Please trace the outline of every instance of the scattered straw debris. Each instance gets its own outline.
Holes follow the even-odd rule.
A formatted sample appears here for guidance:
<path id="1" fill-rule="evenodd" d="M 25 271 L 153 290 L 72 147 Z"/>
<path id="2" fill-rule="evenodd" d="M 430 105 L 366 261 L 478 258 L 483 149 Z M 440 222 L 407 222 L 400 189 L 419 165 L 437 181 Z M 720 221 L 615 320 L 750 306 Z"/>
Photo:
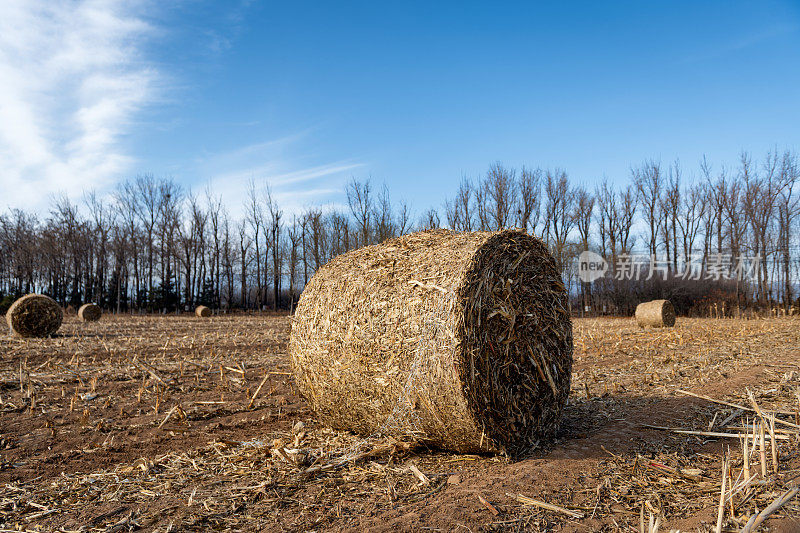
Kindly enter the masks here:
<path id="1" fill-rule="evenodd" d="M 48 339 L 25 339 L 9 335 L 0 342 L 0 531 L 275 531 L 417 530 L 528 531 L 715 531 L 722 507 L 721 531 L 789 529 L 799 519 L 800 409 L 800 321 L 793 317 L 768 320 L 683 320 L 671 329 L 641 330 L 632 320 L 592 319 L 575 320 L 575 365 L 570 396 L 557 437 L 525 456 L 451 454 L 413 440 L 366 438 L 325 427 L 295 392 L 287 355 L 289 321 L 286 317 L 221 315 L 202 322 L 193 317 L 124 317 L 108 315 L 98 323 L 81 323 L 69 316 L 58 335 Z"/>

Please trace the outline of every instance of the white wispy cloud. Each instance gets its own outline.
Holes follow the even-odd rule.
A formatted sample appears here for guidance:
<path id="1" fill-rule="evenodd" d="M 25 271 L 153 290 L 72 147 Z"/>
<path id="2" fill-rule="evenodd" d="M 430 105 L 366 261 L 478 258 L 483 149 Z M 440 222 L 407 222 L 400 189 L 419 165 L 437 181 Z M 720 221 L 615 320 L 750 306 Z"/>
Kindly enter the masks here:
<path id="1" fill-rule="evenodd" d="M 261 165 L 214 177 L 218 181 L 245 181 L 256 177 L 267 181 L 271 187 L 279 187 L 283 188 L 287 186 L 315 180 L 329 176 L 345 174 L 363 166 L 362 164 L 344 162 L 320 165 L 288 171 L 282 170 L 282 165 L 287 162 L 274 161 Z"/>
<path id="2" fill-rule="evenodd" d="M 3 0 L 0 4 L 0 162 L 0 211 L 8 206 L 38 208 L 46 203 L 47 194 L 61 191 L 78 192 L 108 185 L 130 168 L 133 159 L 120 140 L 129 131 L 138 112 L 157 99 L 161 74 L 144 58 L 141 47 L 155 30 L 142 19 L 144 2 L 116 0 Z"/>
<path id="3" fill-rule="evenodd" d="M 797 32 L 800 27 L 795 23 L 782 23 L 747 35 L 731 37 L 729 41 L 716 47 L 694 53 L 681 59 L 680 63 L 693 63 L 711 61 L 728 55 L 733 54 L 773 39 Z"/>
<path id="4" fill-rule="evenodd" d="M 170 35 L 174 29 L 160 21 L 158 28 L 148 22 L 159 5 L 151 0 L 0 0 L 0 213 L 13 206 L 44 212 L 53 196 L 65 192 L 75 201 L 92 188 L 102 192 L 110 190 L 118 181 L 142 171 L 166 172 L 197 193 L 208 186 L 215 195 L 221 195 L 234 214 L 245 201 L 251 180 L 263 189 L 267 185 L 287 212 L 298 210 L 306 205 L 328 203 L 339 200 L 347 180 L 363 164 L 354 161 L 314 156 L 308 149 L 315 127 L 270 140 L 254 142 L 226 151 L 213 151 L 192 159 L 178 153 L 172 168 L 151 168 L 152 161 L 141 159 L 127 147 L 126 136 L 144 121 L 152 105 L 170 103 L 182 80 L 167 71 L 170 62 L 156 62 L 146 51 L 151 44 Z M 217 61 L 232 44 L 243 23 L 249 0 L 243 0 L 223 10 L 227 18 L 203 34 L 211 43 L 207 61 Z"/>
<path id="5" fill-rule="evenodd" d="M 263 196 L 268 188 L 285 213 L 298 213 L 308 205 L 326 205 L 342 199 L 345 185 L 352 176 L 363 172 L 366 163 L 350 160 L 326 162 L 312 161 L 304 154 L 303 146 L 310 134 L 309 130 L 270 141 L 253 143 L 231 150 L 208 155 L 196 161 L 194 174 L 204 176 L 206 184 L 213 193 L 221 196 L 230 213 L 235 217 L 243 216 L 251 184 L 255 184 L 259 195 Z"/>

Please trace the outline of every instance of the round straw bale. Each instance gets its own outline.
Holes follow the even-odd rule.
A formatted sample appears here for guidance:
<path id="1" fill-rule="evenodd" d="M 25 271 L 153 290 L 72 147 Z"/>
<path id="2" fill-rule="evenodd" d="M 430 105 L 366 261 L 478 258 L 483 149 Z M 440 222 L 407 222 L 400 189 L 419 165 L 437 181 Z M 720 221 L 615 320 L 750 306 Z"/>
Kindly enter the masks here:
<path id="1" fill-rule="evenodd" d="M 102 315 L 102 311 L 100 307 L 93 303 L 87 303 L 78 308 L 78 317 L 81 321 L 86 322 L 91 322 L 98 321 Z"/>
<path id="2" fill-rule="evenodd" d="M 22 337 L 45 337 L 57 332 L 63 321 L 63 310 L 54 300 L 47 296 L 38 294 L 28 294 L 15 301 L 6 313 L 6 320 L 12 332 Z"/>
<path id="3" fill-rule="evenodd" d="M 292 324 L 289 352 L 298 389 L 323 421 L 333 427 L 363 434 L 412 438 L 439 447 L 465 453 L 488 451 L 523 452 L 554 433 L 570 389 L 572 361 L 572 329 L 565 288 L 552 256 L 541 241 L 520 231 L 484 232 L 458 232 L 433 230 L 400 237 L 337 256 L 315 274 L 300 298 Z"/>
<path id="4" fill-rule="evenodd" d="M 212 313 L 210 308 L 209 308 L 205 306 L 201 305 L 197 307 L 196 306 L 195 313 L 197 317 L 200 317 L 205 318 L 210 317 Z"/>
<path id="5" fill-rule="evenodd" d="M 670 327 L 674 326 L 676 318 L 674 308 L 669 300 L 653 300 L 653 301 L 642 303 L 638 305 L 635 312 L 635 316 L 637 323 L 640 327 Z"/>

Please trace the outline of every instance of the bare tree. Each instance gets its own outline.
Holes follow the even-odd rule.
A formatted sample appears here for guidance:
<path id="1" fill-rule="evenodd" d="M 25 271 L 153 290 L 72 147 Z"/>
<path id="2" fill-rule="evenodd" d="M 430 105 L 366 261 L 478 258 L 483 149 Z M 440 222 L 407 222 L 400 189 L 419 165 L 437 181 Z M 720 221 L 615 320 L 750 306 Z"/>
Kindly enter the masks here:
<path id="1" fill-rule="evenodd" d="M 261 272 L 260 234 L 263 222 L 263 211 L 254 180 L 251 179 L 248 191 L 247 210 L 247 219 L 252 229 L 253 233 L 252 239 L 254 247 L 255 255 L 254 259 L 256 268 L 256 307 L 260 308 L 263 304 L 264 290 L 263 280 Z M 265 271 L 266 269 L 266 259 L 265 261 Z"/>
<path id="2" fill-rule="evenodd" d="M 420 219 L 419 224 L 419 230 L 422 231 L 440 228 L 440 219 L 438 213 L 434 208 L 431 208 L 423 214 Z"/>
<path id="3" fill-rule="evenodd" d="M 396 218 L 397 222 L 396 221 L 397 233 L 399 235 L 404 235 L 410 231 L 411 224 L 410 219 L 410 207 L 405 201 L 401 201 Z"/>
<path id="4" fill-rule="evenodd" d="M 287 274 L 289 286 L 288 290 L 289 302 L 289 311 L 293 312 L 296 299 L 296 293 L 297 279 L 300 255 L 302 250 L 302 224 L 295 215 L 287 229 L 288 247 L 288 270 Z"/>
<path id="5" fill-rule="evenodd" d="M 575 220 L 575 224 L 580 236 L 580 245 L 583 250 L 588 250 L 590 245 L 591 225 L 595 202 L 595 197 L 583 187 L 578 187 L 574 190 L 575 206 L 573 216 Z"/>
<path id="6" fill-rule="evenodd" d="M 245 221 L 240 221 L 237 225 L 237 229 L 239 236 L 239 249 L 240 271 L 240 305 L 244 308 L 248 308 L 248 294 L 247 281 L 248 277 L 247 273 L 250 262 L 250 248 L 252 244 L 252 240 L 249 236 L 247 230 L 247 225 Z"/>
<path id="7" fill-rule="evenodd" d="M 546 195 L 544 234 L 555 258 L 557 267 L 563 272 L 566 265 L 566 249 L 569 235 L 575 224 L 574 212 L 571 208 L 575 197 L 575 191 L 570 187 L 566 172 L 557 168 L 555 171 L 547 171 L 545 178 L 545 197 Z"/>
<path id="8" fill-rule="evenodd" d="M 209 266 L 210 264 L 210 281 L 213 293 L 213 306 L 218 308 L 221 304 L 221 283 L 222 275 L 221 270 L 222 254 L 221 254 L 223 235 L 222 234 L 222 221 L 224 217 L 224 208 L 221 197 L 214 197 L 210 189 L 206 189 L 206 196 L 211 244 Z"/>
<path id="9" fill-rule="evenodd" d="M 371 243 L 371 228 L 373 209 L 373 202 L 371 194 L 371 184 L 369 180 L 361 182 L 353 178 L 347 186 L 346 191 L 349 206 L 353 217 L 359 230 L 359 239 L 358 246 L 364 246 Z"/>
<path id="10" fill-rule="evenodd" d="M 92 218 L 95 241 L 98 247 L 93 276 L 93 280 L 87 298 L 95 301 L 102 305 L 106 303 L 106 291 L 108 268 L 108 256 L 112 229 L 116 224 L 115 212 L 98 197 L 95 191 L 91 191 L 85 196 L 84 201 Z"/>
<path id="11" fill-rule="evenodd" d="M 682 198 L 678 223 L 681 233 L 683 249 L 683 259 L 684 265 L 688 265 L 691 260 L 694 248 L 694 243 L 697 238 L 706 209 L 707 201 L 706 185 L 701 183 L 691 186 Z"/>
<path id="12" fill-rule="evenodd" d="M 616 194 L 612 187 L 608 182 L 606 177 L 603 181 L 596 189 L 595 196 L 598 207 L 597 214 L 597 225 L 599 233 L 601 250 L 604 257 L 612 259 L 612 264 L 616 263 L 617 253 L 616 233 L 615 228 L 617 224 L 616 218 Z"/>
<path id="13" fill-rule="evenodd" d="M 117 210 L 125 226 L 118 241 L 125 246 L 119 257 L 123 260 L 130 258 L 133 268 L 133 293 L 132 297 L 137 307 L 140 302 L 139 294 L 140 288 L 140 262 L 139 251 L 140 233 L 137 212 L 138 195 L 135 185 L 132 181 L 126 181 L 121 184 L 115 194 Z M 120 311 L 119 305 L 116 311 Z"/>
<path id="14" fill-rule="evenodd" d="M 768 258 L 772 252 L 771 247 L 771 228 L 778 199 L 782 189 L 779 178 L 779 156 L 774 152 L 769 152 L 763 164 L 763 174 L 759 176 L 751 168 L 749 154 L 743 153 L 740 160 L 742 170 L 741 171 L 745 184 L 745 196 L 744 203 L 745 211 L 752 233 L 752 247 L 754 252 L 760 259 L 761 266 L 758 273 L 759 299 L 763 305 L 772 305 L 772 289 L 767 283 Z"/>
<path id="15" fill-rule="evenodd" d="M 487 229 L 496 230 L 507 228 L 511 221 L 511 216 L 514 211 L 515 170 L 504 167 L 501 162 L 494 162 L 490 167 L 480 185 L 482 192 L 481 197 L 484 203 L 485 217 Z"/>
<path id="16" fill-rule="evenodd" d="M 135 185 L 139 200 L 134 204 L 136 212 L 143 226 L 143 231 L 147 252 L 146 260 L 147 270 L 147 277 L 146 302 L 150 308 L 154 291 L 154 275 L 155 229 L 159 215 L 159 193 L 160 185 L 153 175 L 149 174 L 138 175 L 135 181 Z"/>
<path id="17" fill-rule="evenodd" d="M 349 219 L 344 213 L 334 210 L 329 213 L 323 220 L 325 225 L 327 238 L 325 242 L 326 246 L 325 257 L 331 258 L 344 253 L 351 249 L 351 240 L 355 243 L 359 241 L 358 235 L 353 235 L 351 239 L 350 223 Z"/>
<path id="18" fill-rule="evenodd" d="M 179 305 L 178 288 L 174 280 L 175 274 L 179 269 L 176 251 L 181 215 L 182 190 L 172 179 L 164 179 L 159 182 L 157 209 L 158 211 L 157 228 L 160 268 L 160 287 L 157 293 L 160 301 L 151 303 L 160 307 L 164 313 L 169 309 L 177 309 Z"/>
<path id="19" fill-rule="evenodd" d="M 517 183 L 519 198 L 517 205 L 517 209 L 516 226 L 536 236 L 540 215 L 540 200 L 542 176 L 543 172 L 539 168 L 531 170 L 523 166 Z"/>
<path id="20" fill-rule="evenodd" d="M 580 250 L 589 250 L 590 246 L 591 224 L 595 201 L 595 197 L 583 187 L 579 187 L 575 189 L 575 209 L 573 216 L 580 238 Z M 581 312 L 583 313 L 588 303 L 588 299 L 591 289 L 591 283 L 581 282 L 580 287 L 581 288 L 582 304 Z"/>
<path id="21" fill-rule="evenodd" d="M 660 209 L 662 214 L 662 232 L 666 255 L 666 259 L 671 261 L 671 272 L 677 272 L 678 266 L 678 229 L 677 231 L 681 194 L 681 170 L 679 162 L 677 160 L 668 168 L 668 180 L 660 201 L 661 205 Z"/>
<path id="22" fill-rule="evenodd" d="M 234 266 L 238 258 L 232 242 L 230 220 L 227 211 L 223 211 L 223 220 L 222 268 L 224 273 L 225 285 L 225 308 L 230 310 L 234 297 Z"/>
<path id="23" fill-rule="evenodd" d="M 784 152 L 780 168 L 780 177 L 781 191 L 778 200 L 778 220 L 779 228 L 778 245 L 780 250 L 784 281 L 784 293 L 783 298 L 784 306 L 788 311 L 794 302 L 794 293 L 791 280 L 792 274 L 792 266 L 791 251 L 793 231 L 796 221 L 800 216 L 800 197 L 797 193 L 798 183 L 800 179 L 797 156 L 790 152 Z"/>
<path id="24" fill-rule="evenodd" d="M 389 239 L 397 235 L 397 227 L 395 222 L 393 209 L 389 195 L 388 187 L 384 184 L 377 202 L 373 208 L 372 218 L 375 222 L 375 240 L 379 243 Z"/>
<path id="25" fill-rule="evenodd" d="M 281 280 L 283 276 L 282 268 L 283 258 L 281 242 L 281 233 L 283 225 L 282 221 L 283 213 L 272 195 L 271 190 L 267 187 L 266 201 L 267 209 L 269 216 L 271 240 L 270 247 L 272 252 L 273 292 L 273 310 L 277 310 L 280 299 L 280 294 Z"/>
<path id="26" fill-rule="evenodd" d="M 445 214 L 448 226 L 455 231 L 472 231 L 474 226 L 474 221 L 473 184 L 466 176 L 462 176 L 461 182 L 454 198 L 445 202 Z"/>
<path id="27" fill-rule="evenodd" d="M 643 210 L 644 218 L 649 230 L 649 253 L 654 257 L 657 253 L 657 245 L 662 221 L 659 211 L 661 204 L 661 196 L 663 185 L 663 180 L 660 163 L 648 159 L 639 167 L 632 169 L 632 175 Z"/>
<path id="28" fill-rule="evenodd" d="M 616 216 L 617 224 L 616 230 L 621 253 L 628 253 L 633 249 L 634 241 L 631 235 L 634 219 L 638 206 L 636 193 L 633 185 L 628 185 L 623 190 L 618 193 L 617 212 Z"/>
<path id="29" fill-rule="evenodd" d="M 307 244 L 309 248 L 308 252 L 313 262 L 313 270 L 318 270 L 321 266 L 327 262 L 326 250 L 328 239 L 328 234 L 324 217 L 321 209 L 309 209 L 306 214 L 309 239 Z"/>

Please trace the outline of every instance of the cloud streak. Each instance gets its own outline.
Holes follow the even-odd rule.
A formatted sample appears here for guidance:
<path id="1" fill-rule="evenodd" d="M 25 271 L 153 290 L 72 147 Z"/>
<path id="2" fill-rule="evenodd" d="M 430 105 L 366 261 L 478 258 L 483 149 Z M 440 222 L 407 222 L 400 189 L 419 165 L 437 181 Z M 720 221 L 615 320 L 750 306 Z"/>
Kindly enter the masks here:
<path id="1" fill-rule="evenodd" d="M 779 37 L 796 32 L 799 27 L 795 24 L 790 24 L 780 24 L 749 35 L 735 37 L 729 42 L 719 47 L 691 55 L 683 59 L 680 63 L 693 63 L 710 61 L 730 55 Z"/>
<path id="2" fill-rule="evenodd" d="M 42 208 L 47 193 L 81 191 L 108 185 L 130 168 L 133 161 L 120 140 L 129 132 L 137 113 L 156 99 L 159 92 L 160 73 L 148 63 L 140 48 L 155 31 L 140 15 L 144 3 L 107 0 L 80 0 L 61 2 L 45 0 L 4 0 L 0 5 L 0 91 L 0 183 L 1 209 L 8 206 Z"/>
<path id="3" fill-rule="evenodd" d="M 204 177 L 206 185 L 215 195 L 220 195 L 235 219 L 244 215 L 244 206 L 247 202 L 251 182 L 255 184 L 259 195 L 264 197 L 267 186 L 286 213 L 297 213 L 309 205 L 329 204 L 342 197 L 345 183 L 357 172 L 368 166 L 362 162 L 350 160 L 330 161 L 310 160 L 302 148 L 310 132 L 306 131 L 265 142 L 257 142 L 224 152 L 211 154 L 195 161 L 196 170 L 190 173 Z"/>
<path id="4" fill-rule="evenodd" d="M 320 178 L 347 173 L 363 166 L 363 164 L 343 162 L 315 166 L 307 168 L 285 172 L 276 171 L 280 167 L 275 163 L 270 163 L 257 167 L 250 168 L 219 176 L 214 179 L 229 181 L 246 180 L 255 177 L 263 178 L 273 187 L 281 187 L 316 180 Z"/>

